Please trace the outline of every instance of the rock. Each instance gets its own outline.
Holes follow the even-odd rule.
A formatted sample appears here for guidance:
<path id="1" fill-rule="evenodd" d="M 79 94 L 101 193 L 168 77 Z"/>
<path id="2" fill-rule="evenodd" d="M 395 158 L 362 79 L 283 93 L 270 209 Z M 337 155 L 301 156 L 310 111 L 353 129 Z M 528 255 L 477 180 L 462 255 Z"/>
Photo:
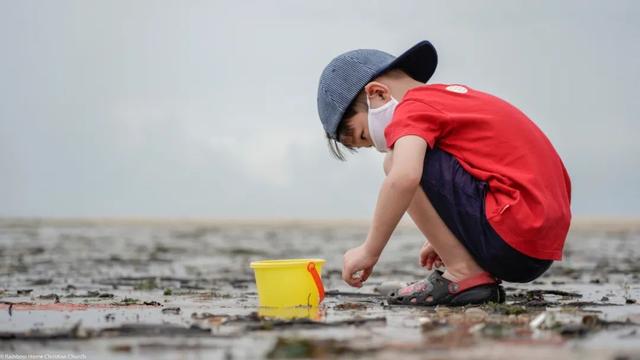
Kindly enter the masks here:
<path id="1" fill-rule="evenodd" d="M 450 308 L 446 307 L 447 306 L 437 305 L 435 309 L 436 313 L 440 316 L 446 316 L 448 315 L 452 312 Z"/>
<path id="2" fill-rule="evenodd" d="M 546 321 L 550 316 L 547 312 L 543 312 L 537 316 L 531 321 L 529 325 L 531 329 L 536 330 L 536 329 L 540 329 Z"/>
<path id="3" fill-rule="evenodd" d="M 469 328 L 469 333 L 473 334 L 481 332 L 485 327 L 486 325 L 486 323 L 478 323 L 476 324 L 475 324 Z"/>
<path id="4" fill-rule="evenodd" d="M 471 321 L 475 322 L 479 322 L 484 320 L 488 317 L 488 313 L 480 308 L 474 308 L 469 308 L 464 311 L 465 319 Z"/>
<path id="5" fill-rule="evenodd" d="M 435 328 L 436 326 L 435 322 L 430 318 L 428 317 L 422 317 L 418 319 L 419 324 L 423 332 L 429 331 Z"/>

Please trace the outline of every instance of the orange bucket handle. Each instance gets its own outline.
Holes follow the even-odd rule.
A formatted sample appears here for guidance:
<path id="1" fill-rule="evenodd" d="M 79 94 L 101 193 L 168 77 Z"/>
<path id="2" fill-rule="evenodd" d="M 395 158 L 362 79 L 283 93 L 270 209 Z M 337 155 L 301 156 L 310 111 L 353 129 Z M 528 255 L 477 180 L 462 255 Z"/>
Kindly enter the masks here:
<path id="1" fill-rule="evenodd" d="M 325 296 L 325 292 L 323 284 L 314 262 L 309 262 L 307 265 L 307 269 L 311 275 L 314 281 L 318 291 L 319 297 L 319 302 L 322 302 Z"/>

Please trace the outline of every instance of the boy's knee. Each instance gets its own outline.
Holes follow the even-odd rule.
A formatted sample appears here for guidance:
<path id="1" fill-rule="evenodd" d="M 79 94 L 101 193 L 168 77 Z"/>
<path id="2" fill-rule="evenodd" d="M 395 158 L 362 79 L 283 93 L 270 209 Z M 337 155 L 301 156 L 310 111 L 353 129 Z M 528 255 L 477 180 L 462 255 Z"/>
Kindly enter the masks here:
<path id="1" fill-rule="evenodd" d="M 392 165 L 392 152 L 390 151 L 386 153 L 383 163 L 383 168 L 385 175 L 388 175 L 391 169 Z"/>

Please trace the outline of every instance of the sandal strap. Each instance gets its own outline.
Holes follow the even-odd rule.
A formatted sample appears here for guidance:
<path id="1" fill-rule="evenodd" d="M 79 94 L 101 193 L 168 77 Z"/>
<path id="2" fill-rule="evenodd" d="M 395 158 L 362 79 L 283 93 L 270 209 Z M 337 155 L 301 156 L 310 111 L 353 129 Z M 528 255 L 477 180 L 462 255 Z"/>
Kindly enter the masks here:
<path id="1" fill-rule="evenodd" d="M 479 274 L 462 280 L 458 282 L 450 282 L 448 288 L 449 292 L 453 294 L 464 291 L 468 289 L 482 285 L 490 284 L 494 284 L 498 283 L 498 280 L 490 274 L 486 272 Z"/>

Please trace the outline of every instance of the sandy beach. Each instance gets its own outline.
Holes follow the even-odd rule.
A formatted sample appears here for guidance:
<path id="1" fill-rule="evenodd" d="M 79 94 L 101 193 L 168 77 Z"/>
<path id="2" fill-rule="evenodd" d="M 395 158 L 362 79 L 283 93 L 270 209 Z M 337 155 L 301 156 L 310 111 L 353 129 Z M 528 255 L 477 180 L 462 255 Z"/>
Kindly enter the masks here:
<path id="1" fill-rule="evenodd" d="M 359 243 L 366 236 L 367 224 L 361 221 L 293 221 L 285 220 L 241 221 L 122 219 L 83 220 L 5 219 L 0 221 L 0 351 L 4 356 L 36 354 L 66 358 L 205 358 L 234 359 L 310 357 L 385 358 L 400 356 L 411 358 L 522 358 L 616 359 L 635 358 L 640 351 L 640 304 L 640 222 L 634 220 L 577 219 L 572 226 L 564 261 L 556 263 L 542 278 L 528 284 L 505 283 L 508 303 L 462 308 L 428 308 L 388 306 L 381 293 L 387 283 L 415 281 L 428 275 L 417 264 L 417 252 L 424 238 L 407 222 L 397 229 L 369 282 L 362 289 L 350 289 L 340 278 L 342 251 Z M 320 310 L 295 319 L 277 319 L 260 312 L 250 260 L 320 256 L 328 261 L 322 274 L 328 294 Z"/>

